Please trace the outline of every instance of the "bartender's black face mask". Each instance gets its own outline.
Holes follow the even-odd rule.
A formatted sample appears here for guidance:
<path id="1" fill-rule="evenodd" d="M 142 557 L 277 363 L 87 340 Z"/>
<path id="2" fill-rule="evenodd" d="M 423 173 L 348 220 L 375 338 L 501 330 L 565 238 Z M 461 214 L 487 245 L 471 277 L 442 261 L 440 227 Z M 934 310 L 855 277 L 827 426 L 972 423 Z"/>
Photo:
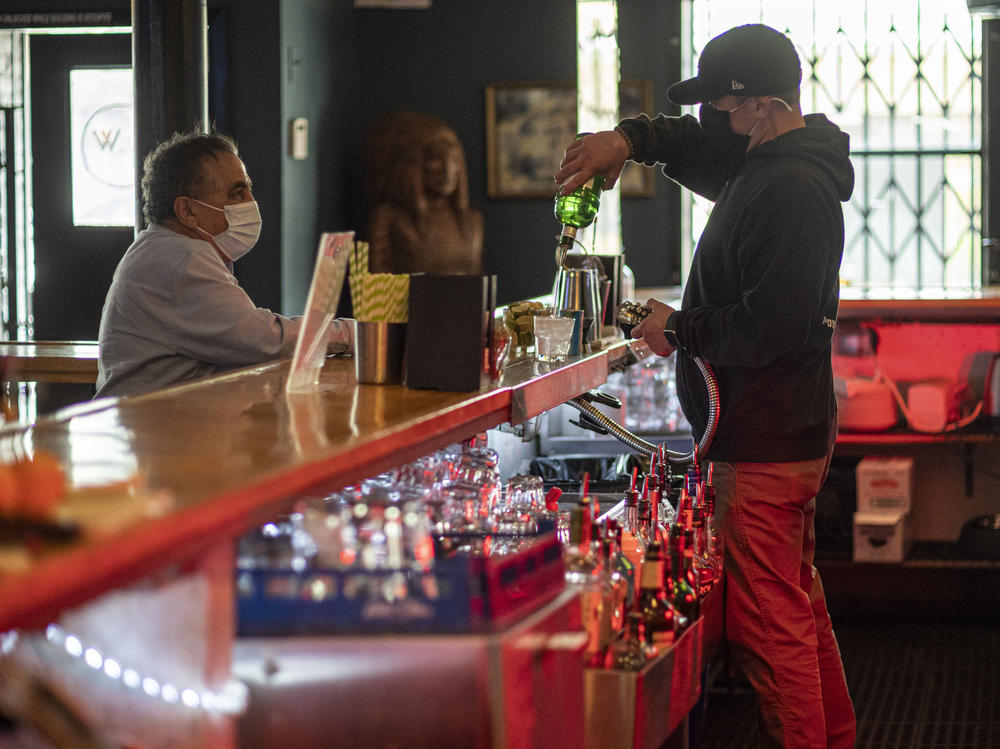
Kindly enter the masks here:
<path id="1" fill-rule="evenodd" d="M 734 145 L 741 144 L 744 151 L 749 141 L 749 137 L 745 135 L 740 135 L 733 132 L 730 121 L 730 111 L 718 110 L 705 102 L 699 108 L 699 121 L 704 132 L 710 139 L 724 142 Z"/>

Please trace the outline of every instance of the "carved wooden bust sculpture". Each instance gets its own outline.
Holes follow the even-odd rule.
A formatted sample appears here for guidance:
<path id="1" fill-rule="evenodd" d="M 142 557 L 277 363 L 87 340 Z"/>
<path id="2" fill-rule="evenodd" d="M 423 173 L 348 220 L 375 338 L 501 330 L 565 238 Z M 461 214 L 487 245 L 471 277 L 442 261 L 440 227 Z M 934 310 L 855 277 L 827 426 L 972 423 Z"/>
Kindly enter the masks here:
<path id="1" fill-rule="evenodd" d="M 415 273 L 479 274 L 483 272 L 482 249 L 482 214 L 469 208 L 465 156 L 455 132 L 440 118 L 420 112 L 398 111 L 381 116 L 369 129 L 366 139 L 366 190 L 369 208 L 367 226 L 372 272 Z"/>

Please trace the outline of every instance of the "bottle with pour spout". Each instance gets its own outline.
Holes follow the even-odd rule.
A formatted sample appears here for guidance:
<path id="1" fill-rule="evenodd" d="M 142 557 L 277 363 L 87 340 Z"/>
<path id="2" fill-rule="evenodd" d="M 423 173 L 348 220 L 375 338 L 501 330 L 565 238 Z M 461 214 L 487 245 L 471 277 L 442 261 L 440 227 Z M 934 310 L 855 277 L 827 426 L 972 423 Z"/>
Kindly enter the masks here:
<path id="1" fill-rule="evenodd" d="M 600 194 L 605 182 L 604 175 L 596 174 L 571 193 L 557 195 L 555 202 L 555 215 L 562 224 L 556 255 L 557 266 L 562 267 L 566 256 L 573 247 L 579 230 L 592 224 L 597 215 L 600 202 Z M 591 133 L 580 133 L 576 135 L 577 140 Z"/>

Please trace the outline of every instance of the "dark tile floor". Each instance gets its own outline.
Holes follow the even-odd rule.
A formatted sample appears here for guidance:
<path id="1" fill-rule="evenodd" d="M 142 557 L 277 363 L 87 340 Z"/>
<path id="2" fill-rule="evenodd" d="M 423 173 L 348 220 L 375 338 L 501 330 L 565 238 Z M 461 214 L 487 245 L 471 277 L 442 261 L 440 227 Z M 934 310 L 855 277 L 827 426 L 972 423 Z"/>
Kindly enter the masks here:
<path id="1" fill-rule="evenodd" d="M 883 621 L 868 623 L 853 621 L 835 624 L 858 721 L 857 749 L 997 749 L 1000 745 L 1000 626 L 994 623 L 904 622 Z M 726 684 L 725 678 L 716 678 L 707 692 L 701 749 L 750 749 L 755 746 L 755 698 L 741 678 Z"/>

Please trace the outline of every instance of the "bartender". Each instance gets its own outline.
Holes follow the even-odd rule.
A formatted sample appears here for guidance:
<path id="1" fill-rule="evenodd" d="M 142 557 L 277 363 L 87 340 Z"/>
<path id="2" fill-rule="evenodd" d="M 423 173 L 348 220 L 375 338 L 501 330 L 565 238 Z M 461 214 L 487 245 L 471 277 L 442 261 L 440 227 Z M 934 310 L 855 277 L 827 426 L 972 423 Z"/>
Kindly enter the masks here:
<path id="1" fill-rule="evenodd" d="M 181 132 L 156 147 L 145 159 L 142 179 L 143 215 L 148 224 L 125 253 L 116 270 L 103 309 L 99 334 L 99 369 L 96 394 L 100 397 L 139 394 L 235 368 L 292 355 L 301 324 L 301 317 L 285 317 L 255 305 L 233 275 L 233 263 L 254 248 L 261 230 L 261 217 L 248 176 L 233 139 L 220 133 Z M 329 353 L 344 353 L 352 347 L 353 322 L 337 319 L 332 322 Z"/>
<path id="2" fill-rule="evenodd" d="M 699 59 L 697 76 L 671 86 L 667 96 L 677 105 L 701 104 L 698 118 L 641 115 L 570 144 L 555 179 L 566 193 L 599 172 L 613 185 L 627 160 L 661 167 L 668 178 L 716 202 L 694 254 L 680 310 L 650 299 L 651 314 L 632 331 L 662 357 L 678 351 L 677 381 L 680 400 L 698 441 L 706 426 L 708 405 L 703 383 L 692 357 L 702 357 L 717 373 L 721 414 L 716 434 L 702 460 L 712 462 L 727 575 L 725 630 L 733 655 L 758 694 L 762 745 L 769 747 L 854 747 L 855 718 L 819 575 L 813 566 L 815 497 L 826 477 L 837 427 L 830 347 L 838 310 L 838 275 L 844 244 L 843 202 L 851 197 L 854 179 L 848 136 L 821 114 L 802 115 L 800 105 L 801 66 L 791 40 L 770 27 L 755 24 L 733 28 L 708 42 Z"/>

